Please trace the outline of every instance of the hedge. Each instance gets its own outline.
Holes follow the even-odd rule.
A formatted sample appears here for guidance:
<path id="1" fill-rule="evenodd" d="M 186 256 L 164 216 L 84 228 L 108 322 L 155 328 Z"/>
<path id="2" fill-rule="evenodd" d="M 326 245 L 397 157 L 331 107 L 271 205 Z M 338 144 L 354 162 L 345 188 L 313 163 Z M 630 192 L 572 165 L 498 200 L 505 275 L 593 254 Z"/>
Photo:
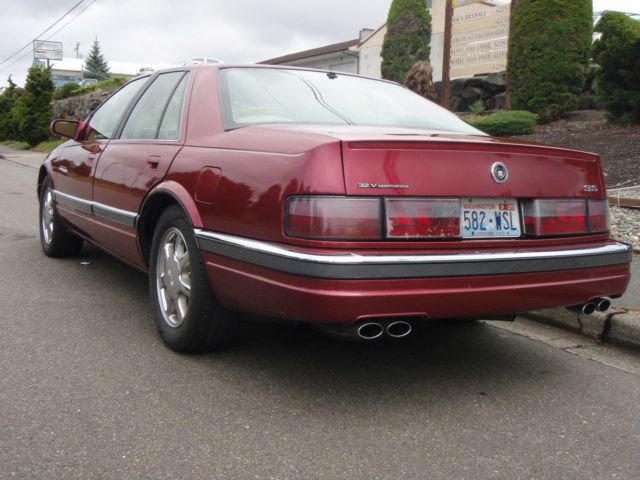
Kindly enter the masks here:
<path id="1" fill-rule="evenodd" d="M 416 61 L 429 61 L 430 54 L 431 28 L 431 17 L 428 11 L 424 0 L 393 0 L 388 14 L 387 29 L 382 48 L 381 55 L 383 59 L 381 67 L 381 72 L 383 78 L 401 83 L 409 70 Z"/>
<path id="2" fill-rule="evenodd" d="M 619 12 L 606 12 L 596 26 L 596 31 L 603 33 L 595 43 L 593 49 L 594 58 L 602 69 L 596 73 L 597 83 L 596 91 L 599 100 L 604 106 L 610 121 L 621 125 L 640 124 L 640 22 L 634 20 Z"/>
<path id="3" fill-rule="evenodd" d="M 515 111 L 504 111 L 485 116 L 471 116 L 466 119 L 468 123 L 477 128 L 490 135 L 497 136 L 512 136 L 533 133 L 534 128 L 538 121 L 538 115 L 527 111 Z"/>
<path id="4" fill-rule="evenodd" d="M 561 117 L 579 105 L 579 95 L 583 90 L 587 73 L 592 39 L 593 6 L 591 0 L 518 0 L 513 7 L 508 57 L 508 74 L 512 108 L 538 113 L 542 122 L 547 122 Z"/>

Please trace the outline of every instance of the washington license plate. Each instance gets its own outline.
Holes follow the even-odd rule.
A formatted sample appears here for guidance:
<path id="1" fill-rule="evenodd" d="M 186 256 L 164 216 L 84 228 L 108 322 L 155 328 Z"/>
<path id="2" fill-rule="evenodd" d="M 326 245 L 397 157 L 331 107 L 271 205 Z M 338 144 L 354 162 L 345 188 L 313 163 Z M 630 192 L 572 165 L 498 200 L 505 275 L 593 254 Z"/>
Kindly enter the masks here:
<path id="1" fill-rule="evenodd" d="M 520 220 L 517 199 L 510 199 L 462 198 L 461 218 L 462 232 L 463 238 L 519 237 L 521 235 Z"/>

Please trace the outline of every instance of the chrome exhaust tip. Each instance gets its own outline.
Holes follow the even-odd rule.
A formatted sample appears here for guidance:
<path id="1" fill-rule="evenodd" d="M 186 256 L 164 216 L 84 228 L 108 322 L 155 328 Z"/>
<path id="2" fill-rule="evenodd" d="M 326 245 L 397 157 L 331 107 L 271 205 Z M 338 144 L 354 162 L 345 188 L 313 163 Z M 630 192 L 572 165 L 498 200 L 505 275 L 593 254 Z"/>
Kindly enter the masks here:
<path id="1" fill-rule="evenodd" d="M 585 315 L 589 315 L 593 314 L 596 310 L 597 307 L 595 303 L 591 302 L 587 303 L 582 306 L 581 313 Z"/>
<path id="2" fill-rule="evenodd" d="M 399 320 L 391 322 L 387 325 L 386 330 L 387 335 L 394 338 L 402 338 L 408 336 L 412 331 L 412 327 L 411 323 L 404 321 Z"/>
<path id="3" fill-rule="evenodd" d="M 605 312 L 611 308 L 611 302 L 610 300 L 605 298 L 601 298 L 601 299 L 596 300 L 596 307 L 599 312 Z"/>
<path id="4" fill-rule="evenodd" d="M 384 327 L 380 323 L 374 322 L 367 322 L 360 325 L 357 329 L 357 335 L 361 338 L 365 340 L 373 340 L 379 338 L 384 332 Z"/>

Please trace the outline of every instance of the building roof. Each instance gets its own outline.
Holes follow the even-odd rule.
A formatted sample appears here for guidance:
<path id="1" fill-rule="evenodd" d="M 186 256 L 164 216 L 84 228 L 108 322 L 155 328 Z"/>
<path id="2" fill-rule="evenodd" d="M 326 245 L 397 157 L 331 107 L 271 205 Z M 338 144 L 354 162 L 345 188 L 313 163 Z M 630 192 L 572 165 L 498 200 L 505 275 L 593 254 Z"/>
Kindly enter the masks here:
<path id="1" fill-rule="evenodd" d="M 150 68 L 154 70 L 157 70 L 165 68 L 169 68 L 173 65 L 154 65 L 138 63 L 127 62 L 107 61 L 111 75 L 120 75 L 133 76 L 138 75 L 141 69 Z M 72 58 L 65 58 L 61 61 L 52 61 L 51 66 L 52 70 L 61 71 L 74 71 L 81 72 L 83 69 L 84 59 Z"/>
<path id="2" fill-rule="evenodd" d="M 359 44 L 359 39 L 355 39 L 321 47 L 299 52 L 258 62 L 260 64 L 270 64 L 275 65 L 322 55 L 334 53 L 347 50 Z"/>

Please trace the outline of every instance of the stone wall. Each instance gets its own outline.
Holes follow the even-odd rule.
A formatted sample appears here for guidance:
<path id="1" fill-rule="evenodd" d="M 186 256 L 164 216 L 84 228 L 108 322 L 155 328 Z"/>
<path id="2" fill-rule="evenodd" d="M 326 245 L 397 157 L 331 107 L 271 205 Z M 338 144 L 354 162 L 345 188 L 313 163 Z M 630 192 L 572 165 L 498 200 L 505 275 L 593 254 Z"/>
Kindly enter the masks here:
<path id="1" fill-rule="evenodd" d="M 87 118 L 90 113 L 94 110 L 110 95 L 110 91 L 99 89 L 84 95 L 72 97 L 52 102 L 53 118 L 64 119 L 83 120 Z"/>
<path id="2" fill-rule="evenodd" d="M 473 77 L 461 79 L 455 79 L 451 81 L 450 110 L 454 112 L 469 112 L 471 106 L 477 102 L 481 102 L 486 110 L 492 111 L 505 109 L 506 105 L 506 72 L 483 75 L 478 75 Z M 435 84 L 437 92 L 441 90 L 441 85 L 439 81 Z"/>

